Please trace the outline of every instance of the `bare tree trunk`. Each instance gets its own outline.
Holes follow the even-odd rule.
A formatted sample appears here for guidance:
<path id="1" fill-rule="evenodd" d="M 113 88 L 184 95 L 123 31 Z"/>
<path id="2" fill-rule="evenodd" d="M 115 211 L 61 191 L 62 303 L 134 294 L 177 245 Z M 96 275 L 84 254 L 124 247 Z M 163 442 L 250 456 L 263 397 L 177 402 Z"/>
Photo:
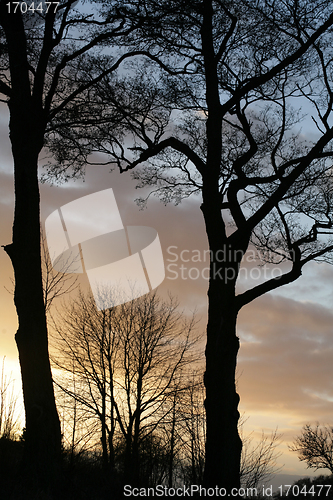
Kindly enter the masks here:
<path id="1" fill-rule="evenodd" d="M 70 466 L 72 467 L 74 466 L 75 452 L 75 438 L 76 434 L 77 414 L 77 403 L 76 399 L 74 399 L 73 416 L 73 421 L 72 436 L 70 448 Z M 75 389 L 75 384 L 74 386 L 74 391 Z"/>
<path id="2" fill-rule="evenodd" d="M 139 484 L 140 476 L 140 468 L 139 445 L 139 439 L 141 419 L 142 392 L 143 374 L 141 367 L 140 366 L 139 372 L 139 376 L 137 382 L 137 389 L 136 406 L 134 414 L 134 431 L 132 449 L 132 476 L 134 483 L 132 484 Z"/>
<path id="3" fill-rule="evenodd" d="M 49 359 L 47 327 L 43 296 L 40 243 L 40 203 L 37 170 L 38 155 L 41 148 L 44 129 L 42 115 L 35 107 L 35 103 L 23 93 L 23 101 L 19 94 L 13 97 L 10 103 L 10 136 L 14 161 L 15 177 L 15 208 L 12 243 L 4 248 L 11 259 L 15 276 L 15 287 L 14 300 L 18 316 L 19 325 L 15 338 L 19 353 L 26 420 L 26 436 L 24 460 L 24 469 L 33 480 L 47 482 L 54 471 L 61 452 L 61 429 L 56 407 Z"/>
<path id="4" fill-rule="evenodd" d="M 235 332 L 236 314 L 234 305 L 235 287 L 239 267 L 238 256 L 232 252 L 228 254 L 229 248 L 225 225 L 221 213 L 222 200 L 219 189 L 222 149 L 222 112 L 220 100 L 218 75 L 213 36 L 213 8 L 211 0 L 202 0 L 203 20 L 201 32 L 206 82 L 206 101 L 209 114 L 206 125 L 207 141 L 207 163 L 203 178 L 203 203 L 201 207 L 204 216 L 211 257 L 210 273 L 206 354 L 206 370 L 204 378 L 206 393 L 205 403 L 207 423 L 206 450 L 206 460 L 204 476 L 204 484 L 208 487 L 238 488 L 240 484 L 240 458 L 242 445 L 237 428 L 239 414 L 237 410 L 239 399 L 235 386 L 236 359 L 239 347 L 239 342 Z"/>
<path id="5" fill-rule="evenodd" d="M 108 457 L 107 436 L 106 414 L 106 402 L 105 391 L 102 396 L 102 403 L 101 424 L 101 433 L 102 455 L 102 460 L 103 466 L 105 470 L 108 468 L 108 461 L 109 463 Z"/>
<path id="6" fill-rule="evenodd" d="M 206 362 L 206 369 L 204 379 L 206 390 L 205 408 L 207 421 L 206 458 L 204 481 L 205 486 L 213 487 L 217 486 L 224 487 L 229 491 L 233 488 L 240 488 L 240 460 L 242 445 L 237 428 L 239 417 L 238 407 L 239 397 L 236 391 L 235 379 L 237 355 L 239 347 L 239 341 L 235 332 L 236 316 L 233 312 L 227 292 L 222 299 L 221 293 L 216 296 L 211 289 L 215 287 L 211 285 L 209 294 L 209 319 L 207 329 Z"/>
<path id="7" fill-rule="evenodd" d="M 125 446 L 124 469 L 124 480 L 125 484 L 129 484 L 133 485 L 133 455 L 132 451 L 133 429 L 133 420 L 131 417 L 129 424 L 127 427 L 127 432 L 125 438 Z"/>
<path id="8" fill-rule="evenodd" d="M 232 237 L 226 237 L 225 227 L 221 215 L 221 202 L 218 191 L 218 184 L 213 182 L 203 187 L 204 202 L 201 208 L 204 215 L 211 256 L 210 271 L 210 280 L 208 294 L 208 314 L 206 354 L 206 369 L 204 377 L 206 392 L 205 404 L 207 429 L 206 440 L 206 459 L 204 475 L 204 486 L 209 487 L 219 486 L 229 490 L 240 487 L 240 461 L 242 444 L 238 431 L 239 414 L 238 409 L 239 397 L 237 393 L 235 380 L 239 340 L 236 334 L 236 322 L 238 310 L 236 306 L 235 287 L 241 260 L 249 240 L 245 232 L 241 240 L 234 241 Z"/>
<path id="9" fill-rule="evenodd" d="M 114 394 L 113 368 L 111 362 L 111 350 L 109 353 L 107 361 L 109 369 L 109 380 L 110 402 L 110 429 L 108 429 L 108 438 L 109 450 L 110 468 L 113 472 L 115 468 L 115 457 L 114 440 L 114 436 L 116 428 L 116 424 Z"/>
<path id="10" fill-rule="evenodd" d="M 168 484 L 169 488 L 173 488 L 173 476 L 174 468 L 175 446 L 175 438 L 176 416 L 176 395 L 175 395 L 173 400 L 172 417 L 171 427 L 170 442 L 170 452 L 169 456 L 168 475 Z"/>
<path id="11" fill-rule="evenodd" d="M 115 458 L 114 441 L 113 443 L 114 437 L 114 430 L 111 430 L 108 434 L 109 453 L 110 468 L 112 472 L 115 468 Z"/>

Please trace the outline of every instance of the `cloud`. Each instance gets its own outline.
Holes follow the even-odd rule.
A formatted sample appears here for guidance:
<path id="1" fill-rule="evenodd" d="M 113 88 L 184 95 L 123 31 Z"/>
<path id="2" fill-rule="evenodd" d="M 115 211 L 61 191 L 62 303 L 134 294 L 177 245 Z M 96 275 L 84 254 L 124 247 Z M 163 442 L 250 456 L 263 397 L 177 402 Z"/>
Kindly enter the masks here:
<path id="1" fill-rule="evenodd" d="M 243 407 L 249 412 L 260 412 L 285 415 L 303 422 L 317 420 L 327 421 L 331 419 L 333 404 L 333 387 L 332 370 L 333 348 L 333 312 L 317 303 L 298 301 L 271 294 L 260 298 L 242 311 L 239 318 L 238 333 L 241 339 L 241 347 L 239 355 L 239 383 Z"/>

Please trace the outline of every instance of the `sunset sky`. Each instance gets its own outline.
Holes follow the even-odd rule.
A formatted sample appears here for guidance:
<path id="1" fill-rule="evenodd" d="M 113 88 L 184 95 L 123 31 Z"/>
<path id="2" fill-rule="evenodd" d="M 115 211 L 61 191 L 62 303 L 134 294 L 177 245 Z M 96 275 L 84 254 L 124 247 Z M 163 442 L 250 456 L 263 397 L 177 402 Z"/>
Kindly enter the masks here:
<path id="1" fill-rule="evenodd" d="M 240 410 L 246 420 L 245 427 L 246 432 L 254 431 L 254 436 L 260 436 L 262 429 L 268 434 L 277 428 L 282 435 L 282 442 L 279 448 L 283 455 L 278 460 L 284 474 L 305 475 L 309 473 L 296 456 L 288 451 L 288 446 L 306 423 L 316 422 L 332 424 L 333 418 L 333 268 L 326 264 L 311 263 L 304 268 L 303 275 L 298 281 L 261 298 L 244 308 L 239 315 L 238 332 L 241 342 L 238 367 L 238 388 L 241 399 Z M 153 227 L 158 232 L 163 250 L 167 276 L 157 290 L 163 295 L 169 291 L 179 297 L 181 307 L 186 313 L 195 310 L 201 319 L 200 328 L 204 331 L 207 311 L 206 291 L 208 283 L 206 278 L 209 262 L 204 260 L 207 245 L 202 215 L 200 209 L 200 196 L 185 201 L 179 206 L 165 206 L 155 199 L 151 199 L 146 210 L 140 211 L 134 200 L 142 193 L 135 190 L 135 183 L 128 174 L 110 173 L 108 167 L 88 167 L 84 181 L 70 182 L 60 186 L 41 185 L 41 218 L 43 223 L 50 213 L 64 204 L 83 196 L 108 188 L 113 189 L 124 225 L 139 225 Z M 19 373 L 16 348 L 14 339 L 17 323 L 12 294 L 12 272 L 10 260 L 2 249 L 0 255 L 1 284 L 0 289 L 0 358 L 6 356 L 6 369 L 12 372 L 19 390 Z M 14 197 L 13 190 L 13 169 L 8 136 L 8 115 L 5 105 L 0 106 L 0 193 L 1 215 L 0 222 L 1 246 L 11 242 Z M 264 270 L 252 272 L 254 263 L 246 262 L 239 286 L 241 290 L 262 278 Z"/>

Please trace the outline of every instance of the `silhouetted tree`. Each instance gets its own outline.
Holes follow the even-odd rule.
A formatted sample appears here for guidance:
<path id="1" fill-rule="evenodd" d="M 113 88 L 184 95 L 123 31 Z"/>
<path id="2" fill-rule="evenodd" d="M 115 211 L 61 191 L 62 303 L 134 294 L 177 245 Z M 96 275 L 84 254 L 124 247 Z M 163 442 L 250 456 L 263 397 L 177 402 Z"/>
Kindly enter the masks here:
<path id="1" fill-rule="evenodd" d="M 106 75 L 116 70 L 125 59 L 134 55 L 136 51 L 118 53 L 114 52 L 104 59 L 103 67 L 93 59 L 93 50 L 103 51 L 106 42 L 111 46 L 118 36 L 129 34 L 140 24 L 140 18 L 133 22 L 116 9 L 106 17 L 94 8 L 96 2 L 86 2 L 84 12 L 75 11 L 76 0 L 68 0 L 50 3 L 40 2 L 33 13 L 29 8 L 26 13 L 22 6 L 27 4 L 0 0 L 0 92 L 8 106 L 10 115 L 9 130 L 14 165 L 15 187 L 15 209 L 12 242 L 4 247 L 12 262 L 15 279 L 14 299 L 18 316 L 19 326 L 15 337 L 19 353 L 26 419 L 25 466 L 31 473 L 27 477 L 41 480 L 48 484 L 48 473 L 53 474 L 61 452 L 61 436 L 59 420 L 55 404 L 48 350 L 47 328 L 45 314 L 41 268 L 39 191 L 37 170 L 39 155 L 48 134 L 55 134 L 55 121 L 60 112 L 65 113 L 69 104 L 79 107 L 89 100 L 89 89 Z M 92 117 L 76 115 L 78 120 L 91 121 Z"/>
<path id="2" fill-rule="evenodd" d="M 191 384 L 182 396 L 181 403 L 178 409 L 179 417 L 179 421 L 177 429 L 179 440 L 178 447 L 180 447 L 180 456 L 182 464 L 182 479 L 185 484 L 202 484 L 204 470 L 205 458 L 206 421 L 203 401 L 204 403 L 204 389 L 202 379 L 195 374 Z"/>
<path id="3" fill-rule="evenodd" d="M 306 462 L 307 466 L 316 470 L 321 469 L 328 469 L 333 475 L 333 427 L 326 425 L 320 425 L 318 422 L 314 427 L 307 423 L 303 428 L 300 436 L 296 438 L 290 449 L 298 454 L 299 460 Z"/>
<path id="4" fill-rule="evenodd" d="M 98 422 L 92 419 L 89 410 L 85 408 L 74 398 L 70 397 L 65 393 L 56 385 L 56 400 L 62 427 L 62 433 L 64 453 L 69 460 L 70 467 L 74 467 L 81 457 L 87 455 L 96 449 L 96 434 L 99 434 L 99 429 Z M 72 372 L 67 372 L 67 383 L 70 384 L 73 393 L 76 394 L 77 384 L 80 384 L 79 379 L 75 372 L 75 362 L 73 359 Z"/>
<path id="5" fill-rule="evenodd" d="M 0 380 L 0 439 L 7 439 L 12 440 L 16 438 L 18 430 L 17 399 L 17 397 L 14 392 L 13 380 L 5 374 L 5 358 L 3 358 Z"/>
<path id="6" fill-rule="evenodd" d="M 182 395 L 182 403 L 179 409 L 180 417 L 178 432 L 181 443 L 181 461 L 182 473 L 178 475 L 185 484 L 202 484 L 204 476 L 205 456 L 204 450 L 206 430 L 206 419 L 203 405 L 204 395 L 204 387 L 200 380 L 195 378 L 192 383 Z M 262 432 L 261 438 L 255 441 L 252 433 L 245 436 L 243 432 L 245 420 L 241 418 L 240 427 L 240 431 L 243 443 L 241 459 L 240 477 L 241 487 L 246 488 L 258 488 L 259 483 L 266 481 L 279 470 L 276 463 L 277 459 L 280 455 L 277 449 L 280 437 L 276 430 L 269 435 Z"/>
<path id="7" fill-rule="evenodd" d="M 42 269 L 43 294 L 46 313 L 50 311 L 52 305 L 55 299 L 71 293 L 78 287 L 77 277 L 69 272 L 74 269 L 79 260 L 79 256 L 72 255 L 64 261 L 60 272 L 53 268 L 47 245 L 46 236 L 41 232 L 41 247 Z"/>
<path id="8" fill-rule="evenodd" d="M 241 460 L 241 486 L 245 488 L 258 488 L 259 484 L 268 481 L 280 469 L 277 469 L 276 462 L 277 458 L 281 455 L 276 449 L 279 443 L 279 439 L 280 437 L 276 430 L 269 436 L 265 435 L 263 431 L 260 440 L 255 444 L 253 444 L 253 440 L 251 435 L 244 439 L 243 440 L 243 444 Z"/>
<path id="9" fill-rule="evenodd" d="M 177 304 L 174 299 L 164 302 L 153 293 L 110 309 L 98 311 L 92 295 L 85 296 L 81 292 L 78 297 L 54 322 L 55 331 L 56 365 L 70 374 L 75 373 L 75 388 L 71 383 L 71 378 L 66 377 L 58 383 L 68 395 L 76 400 L 92 416 L 99 421 L 103 462 L 105 466 L 115 467 L 115 442 L 121 434 L 124 444 L 124 462 L 125 476 L 129 484 L 139 481 L 140 444 L 156 431 L 172 410 L 172 404 L 176 393 L 181 391 L 187 383 L 183 370 L 194 358 L 192 347 L 196 340 L 193 334 L 194 320 L 185 321 L 177 311 Z"/>
<path id="10" fill-rule="evenodd" d="M 102 151 L 122 172 L 142 165 L 134 174 L 141 186 L 151 186 L 164 202 L 177 201 L 199 191 L 202 197 L 201 210 L 204 218 L 211 258 L 210 267 L 205 383 L 206 391 L 205 407 L 207 418 L 205 486 L 233 488 L 240 486 L 240 461 L 242 445 L 237 426 L 239 417 L 235 375 L 239 342 L 236 330 L 237 316 L 242 307 L 266 293 L 295 280 L 301 275 L 304 265 L 313 260 L 331 260 L 333 207 L 332 147 L 333 129 L 331 124 L 333 101 L 331 48 L 333 16 L 331 2 L 319 0 L 256 1 L 238 0 L 163 0 L 119 1 L 118 8 L 134 20 L 141 11 L 142 23 L 139 32 L 122 38 L 123 48 L 144 49 L 150 54 L 150 62 L 142 60 L 116 82 L 107 76 L 97 86 L 96 98 L 105 104 L 96 127 L 71 127 L 77 109 L 68 110 L 69 126 L 63 129 L 60 151 L 69 155 L 69 159 L 57 158 L 64 169 L 77 156 L 79 139 L 89 143 L 89 151 Z M 256 285 L 236 295 L 236 287 L 241 266 L 246 260 L 252 244 L 257 248 L 259 262 L 272 264 L 287 263 L 278 273 L 267 276 Z M 123 140 L 115 135 L 113 122 L 108 119 L 111 109 L 116 109 L 126 122 Z M 298 131 L 304 115 L 311 116 L 314 128 L 308 139 Z M 106 11 L 115 2 L 102 2 Z M 56 150 L 55 142 L 48 145 Z"/>

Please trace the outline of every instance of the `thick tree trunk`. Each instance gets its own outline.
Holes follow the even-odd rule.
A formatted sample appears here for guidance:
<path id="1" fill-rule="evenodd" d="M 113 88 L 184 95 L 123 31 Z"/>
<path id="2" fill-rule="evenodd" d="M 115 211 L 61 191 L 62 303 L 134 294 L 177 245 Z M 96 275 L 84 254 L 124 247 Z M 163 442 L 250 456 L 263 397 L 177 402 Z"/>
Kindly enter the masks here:
<path id="1" fill-rule="evenodd" d="M 208 295 L 209 304 L 208 313 L 205 384 L 206 390 L 206 398 L 205 402 L 207 427 L 206 444 L 206 459 L 204 477 L 204 486 L 225 488 L 229 491 L 233 488 L 238 488 L 240 480 L 240 457 L 242 445 L 237 428 L 239 416 L 238 409 L 239 396 L 236 391 L 235 382 L 236 363 L 239 344 L 235 331 L 237 313 L 234 306 L 235 288 L 241 257 L 230 246 L 221 212 L 223 199 L 220 192 L 219 181 L 221 168 L 222 148 L 222 123 L 223 115 L 220 100 L 219 78 L 217 65 L 218 59 L 215 50 L 213 20 L 214 12 L 212 0 L 203 0 L 202 5 L 203 18 L 201 30 L 202 48 L 204 59 L 206 86 L 206 99 L 208 114 L 206 125 L 207 143 L 207 158 L 203 176 L 203 203 L 201 207 L 204 217 L 211 255 L 210 280 Z"/>
<path id="2" fill-rule="evenodd" d="M 9 14 L 4 2 L 0 2 L 1 23 L 6 35 L 11 83 L 11 90 L 9 102 L 10 118 L 10 137 L 14 162 L 15 190 L 15 208 L 12 243 L 5 248 L 13 264 L 15 279 L 14 299 L 17 311 L 19 326 L 15 337 L 19 353 L 26 420 L 26 435 L 23 469 L 29 480 L 40 485 L 47 484 L 53 474 L 61 452 L 61 435 L 60 424 L 56 408 L 48 350 L 47 324 L 43 298 L 40 243 L 40 206 L 37 169 L 39 153 L 42 147 L 46 124 L 46 117 L 43 108 L 43 73 L 36 74 L 32 92 L 31 75 L 27 57 L 28 52 L 22 16 L 18 10 L 16 14 Z"/>
<path id="3" fill-rule="evenodd" d="M 26 420 L 26 433 L 24 463 L 24 470 L 32 481 L 40 484 L 48 482 L 55 471 L 61 452 L 61 431 L 55 401 L 48 349 L 47 323 L 44 305 L 41 269 L 40 234 L 40 204 L 37 169 L 38 155 L 42 145 L 41 120 L 33 119 L 36 110 L 31 103 L 25 102 L 22 107 L 22 101 L 13 99 L 10 108 L 11 113 L 10 130 L 15 172 L 15 209 L 13 229 L 13 242 L 5 248 L 13 264 L 15 279 L 15 287 L 14 300 L 17 311 L 19 325 L 15 338 L 19 353 Z"/>
<path id="4" fill-rule="evenodd" d="M 204 478 L 204 486 L 209 487 L 223 487 L 229 491 L 233 488 L 240 488 L 240 460 L 242 445 L 237 428 L 239 417 L 238 407 L 239 397 L 236 391 L 235 376 L 239 341 L 236 335 L 236 314 L 233 308 L 233 301 L 234 293 L 233 286 L 225 286 L 212 281 L 209 292 L 209 317 L 207 329 L 206 362 L 206 370 L 204 378 L 206 390 L 206 398 L 205 403 L 207 424 L 206 447 L 206 458 Z"/>
<path id="5" fill-rule="evenodd" d="M 133 485 L 133 419 L 131 419 L 127 428 L 126 438 L 125 442 L 124 465 L 124 484 L 129 484 Z"/>
<path id="6" fill-rule="evenodd" d="M 111 472 L 113 472 L 115 468 L 115 458 L 114 441 L 113 443 L 114 437 L 114 432 L 112 431 L 110 432 L 108 432 L 108 436 L 109 452 L 109 456 L 110 468 Z"/>
<path id="7" fill-rule="evenodd" d="M 235 301 L 235 289 L 240 263 L 248 244 L 249 238 L 245 233 L 237 241 L 231 236 L 227 237 L 224 224 L 222 218 L 217 183 L 204 184 L 204 202 L 201 208 L 204 216 L 211 255 L 210 276 L 208 295 L 208 314 L 206 356 L 206 369 L 204 377 L 206 392 L 205 406 L 207 427 L 206 442 L 206 458 L 204 476 L 204 486 L 209 487 L 216 487 L 225 488 L 229 493 L 232 488 L 240 488 L 240 463 L 242 443 L 238 433 L 238 426 L 239 414 L 238 409 L 239 397 L 237 393 L 235 380 L 239 340 L 236 334 L 236 321 L 238 312 Z"/>

